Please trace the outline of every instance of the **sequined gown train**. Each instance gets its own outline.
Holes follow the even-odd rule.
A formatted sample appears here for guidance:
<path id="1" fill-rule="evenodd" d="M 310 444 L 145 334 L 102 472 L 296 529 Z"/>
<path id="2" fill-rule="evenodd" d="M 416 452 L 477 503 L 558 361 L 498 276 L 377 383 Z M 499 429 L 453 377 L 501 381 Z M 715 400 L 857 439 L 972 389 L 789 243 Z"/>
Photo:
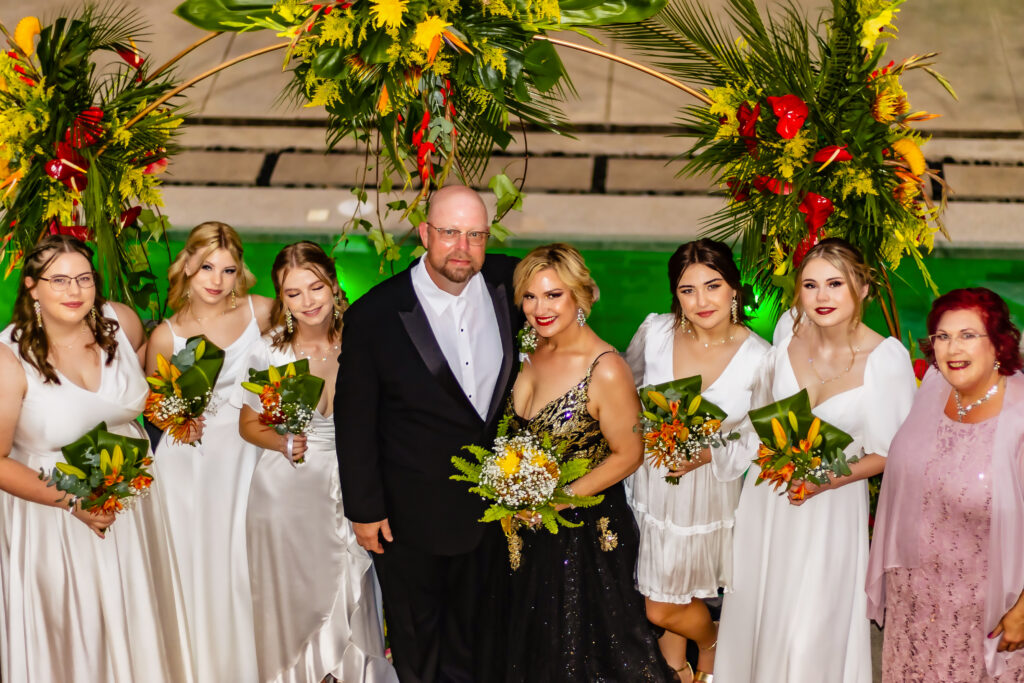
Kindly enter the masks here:
<path id="1" fill-rule="evenodd" d="M 538 683 L 671 681 L 676 679 L 660 654 L 652 628 L 646 620 L 643 598 L 632 586 L 639 541 L 637 528 L 620 481 L 604 491 L 604 501 L 595 507 L 563 510 L 566 519 L 584 524 L 577 528 L 561 528 L 557 534 L 522 530 L 521 568 L 514 571 L 509 568 L 507 545 L 499 525 L 493 525 L 487 545 L 494 550 L 493 566 L 481 618 L 481 643 L 478 649 L 478 680 Z M 526 432 L 538 435 L 550 433 L 555 443 L 568 441 L 566 453 L 590 458 L 594 467 L 608 455 L 609 446 L 587 407 L 590 378 L 600 356 L 591 365 L 584 379 L 562 396 L 549 403 L 530 421 L 515 415 L 510 397 L 505 414 L 511 416 L 510 434 Z"/>

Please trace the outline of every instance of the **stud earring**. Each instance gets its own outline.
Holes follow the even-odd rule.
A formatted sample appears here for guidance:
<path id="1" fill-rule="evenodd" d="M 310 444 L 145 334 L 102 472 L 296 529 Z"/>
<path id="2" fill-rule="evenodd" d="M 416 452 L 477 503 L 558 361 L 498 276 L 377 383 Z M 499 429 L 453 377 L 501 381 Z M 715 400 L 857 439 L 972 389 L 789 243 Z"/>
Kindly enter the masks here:
<path id="1" fill-rule="evenodd" d="M 231 308 L 233 309 L 237 307 L 236 295 L 236 291 L 233 287 L 230 294 L 231 298 Z"/>
<path id="2" fill-rule="evenodd" d="M 539 339 L 536 331 L 527 321 L 517 335 L 520 352 L 528 354 L 535 353 Z"/>
<path id="3" fill-rule="evenodd" d="M 1001 365 L 999 361 L 996 361 L 994 364 L 994 369 L 995 371 L 999 371 Z"/>
<path id="4" fill-rule="evenodd" d="M 41 327 L 43 326 L 43 322 L 41 312 L 41 305 L 38 300 L 34 300 L 33 307 L 36 321 L 38 326 Z"/>
<path id="5" fill-rule="evenodd" d="M 587 318 L 582 308 L 578 307 L 576 319 L 578 326 L 583 327 L 586 323 Z"/>
<path id="6" fill-rule="evenodd" d="M 290 309 L 286 309 L 285 316 L 285 320 L 287 332 L 290 334 L 294 332 L 293 317 Z"/>
<path id="7" fill-rule="evenodd" d="M 734 295 L 731 302 L 731 321 L 734 325 L 739 323 L 738 314 L 738 303 L 736 295 Z"/>

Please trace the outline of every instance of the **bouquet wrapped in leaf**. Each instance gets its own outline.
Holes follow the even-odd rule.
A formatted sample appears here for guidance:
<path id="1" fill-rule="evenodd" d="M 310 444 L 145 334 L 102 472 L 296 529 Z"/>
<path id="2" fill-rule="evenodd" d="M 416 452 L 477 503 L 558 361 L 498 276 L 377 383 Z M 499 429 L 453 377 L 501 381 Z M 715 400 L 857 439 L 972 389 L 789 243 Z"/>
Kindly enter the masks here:
<path id="1" fill-rule="evenodd" d="M 561 504 L 577 507 L 590 507 L 601 502 L 604 495 L 582 496 L 567 494 L 562 488 L 590 471 L 590 460 L 585 458 L 564 458 L 565 443 L 553 445 L 550 435 L 539 437 L 529 434 L 508 436 L 508 425 L 511 418 L 507 417 L 500 422 L 494 445 L 490 450 L 474 445 L 462 447 L 476 457 L 475 463 L 455 455 L 451 461 L 460 474 L 452 475 L 451 479 L 473 484 L 469 491 L 493 502 L 480 520 L 484 522 L 500 521 L 509 540 L 510 562 L 513 569 L 518 569 L 522 543 L 515 531 L 522 523 L 517 513 L 529 510 L 550 533 L 558 533 L 559 526 L 579 527 L 582 523 L 574 523 L 562 516 L 555 506 Z"/>
<path id="2" fill-rule="evenodd" d="M 844 449 L 854 440 L 850 435 L 813 415 L 806 388 L 794 395 L 750 412 L 749 417 L 762 443 L 755 462 L 761 470 L 755 485 L 766 481 L 772 483 L 776 490 L 785 485 L 787 491 L 791 490 L 794 498 L 801 501 L 807 494 L 806 481 L 820 485 L 829 483 L 829 474 L 844 476 L 851 473 Z"/>
<path id="3" fill-rule="evenodd" d="M 144 438 L 132 438 L 107 431 L 105 423 L 100 423 L 80 438 L 61 448 L 65 461 L 56 463 L 55 468 L 48 474 L 40 471 L 39 479 L 71 496 L 69 508 L 80 502 L 83 510 L 95 509 L 115 513 L 124 509 L 126 502 L 147 492 L 154 478 L 146 468 L 153 462 L 148 455 L 149 441 Z"/>
<path id="4" fill-rule="evenodd" d="M 324 387 L 324 380 L 310 373 L 308 359 L 303 359 L 281 366 L 271 366 L 265 371 L 249 370 L 250 380 L 242 383 L 243 388 L 259 396 L 262 408 L 259 420 L 261 424 L 272 427 L 278 434 L 303 435 L 307 430 L 319 401 Z M 293 463 L 304 464 L 304 458 L 297 458 Z"/>
<path id="5" fill-rule="evenodd" d="M 157 357 L 157 371 L 147 379 L 150 385 L 150 391 L 143 414 L 153 424 L 179 442 L 183 442 L 196 426 L 196 422 L 206 409 L 212 396 L 212 392 L 224 360 L 224 351 L 201 335 L 189 337 L 183 350 L 174 354 L 169 361 L 159 353 Z"/>
<path id="6" fill-rule="evenodd" d="M 724 441 L 739 439 L 739 434 L 734 432 L 726 435 L 721 434 L 722 421 L 728 417 L 724 411 L 701 395 L 702 378 L 699 375 L 641 388 L 640 395 L 643 408 L 640 417 L 646 456 L 654 466 L 667 468 L 670 472 L 679 469 L 684 463 L 697 457 L 704 448 L 724 445 Z M 679 477 L 665 476 L 665 481 L 676 486 L 679 482 Z"/>

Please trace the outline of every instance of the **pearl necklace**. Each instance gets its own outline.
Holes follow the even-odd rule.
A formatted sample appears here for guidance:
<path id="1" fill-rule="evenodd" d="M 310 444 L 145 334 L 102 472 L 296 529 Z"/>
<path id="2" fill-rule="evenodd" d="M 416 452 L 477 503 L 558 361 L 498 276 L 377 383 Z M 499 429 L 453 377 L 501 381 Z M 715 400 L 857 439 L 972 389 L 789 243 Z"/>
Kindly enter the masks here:
<path id="1" fill-rule="evenodd" d="M 963 422 L 965 417 L 970 411 L 992 398 L 997 393 L 1001 379 L 1000 377 L 981 398 L 964 407 L 961 404 L 961 398 L 959 390 L 954 389 L 954 395 L 958 418 L 958 422 Z"/>
<path id="2" fill-rule="evenodd" d="M 318 360 L 325 363 L 331 356 L 330 351 L 340 352 L 340 344 L 336 344 L 329 347 L 327 349 L 326 355 L 319 358 L 310 355 L 293 343 L 292 346 L 298 356 L 310 360 Z"/>
<path id="3" fill-rule="evenodd" d="M 700 342 L 695 333 L 691 329 L 687 329 L 687 333 L 694 338 L 695 341 L 703 346 L 706 350 L 714 347 L 721 346 L 733 341 L 735 338 L 735 334 L 731 334 L 726 338 L 712 342 Z"/>
<path id="4" fill-rule="evenodd" d="M 808 362 L 814 374 L 821 385 L 835 381 L 839 379 L 849 372 L 855 362 L 856 355 L 860 349 L 859 345 L 852 348 L 851 359 L 847 367 L 836 375 L 829 378 L 822 378 L 818 372 L 814 365 L 814 359 L 812 355 L 808 355 Z"/>

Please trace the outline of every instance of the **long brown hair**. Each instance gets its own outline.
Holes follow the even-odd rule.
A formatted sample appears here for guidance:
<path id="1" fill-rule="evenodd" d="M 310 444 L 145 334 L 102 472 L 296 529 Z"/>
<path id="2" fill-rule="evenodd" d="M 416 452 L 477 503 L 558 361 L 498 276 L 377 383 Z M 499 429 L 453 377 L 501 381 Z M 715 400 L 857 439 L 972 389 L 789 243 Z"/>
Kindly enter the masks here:
<path id="1" fill-rule="evenodd" d="M 221 222 L 209 221 L 194 227 L 190 232 L 185 245 L 168 269 L 168 306 L 176 312 L 182 309 L 188 304 L 188 290 L 191 277 L 185 273 L 186 262 L 198 253 L 202 260 L 218 249 L 224 249 L 231 254 L 239 270 L 234 291 L 239 296 L 244 296 L 255 282 L 255 278 L 243 262 L 243 247 L 238 233 L 230 226 Z"/>
<path id="2" fill-rule="evenodd" d="M 338 282 L 334 260 L 327 255 L 319 245 L 309 241 L 300 241 L 284 247 L 276 257 L 272 267 L 272 278 L 275 290 L 275 298 L 271 315 L 272 324 L 279 330 L 273 335 L 273 345 L 281 351 L 288 346 L 294 338 L 295 331 L 289 332 L 285 324 L 285 308 L 281 292 L 285 278 L 292 269 L 300 267 L 306 268 L 327 285 L 338 291 L 333 304 L 334 312 L 333 322 L 328 331 L 328 341 L 333 342 L 340 337 L 343 323 L 343 315 L 349 304 L 345 293 Z"/>
<path id="3" fill-rule="evenodd" d="M 67 235 L 48 235 L 39 242 L 25 258 L 21 271 L 21 279 L 12 316 L 12 340 L 18 344 L 20 356 L 41 374 L 45 383 L 61 384 L 58 375 L 48 358 L 50 348 L 45 328 L 38 322 L 34 309 L 34 300 L 29 292 L 41 283 L 40 278 L 54 261 L 63 253 L 76 253 L 82 255 L 90 264 L 95 284 L 95 296 L 93 312 L 87 315 L 85 321 L 92 333 L 96 343 L 107 355 L 105 364 L 110 365 L 115 358 L 117 347 L 116 332 L 120 326 L 116 320 L 103 316 L 101 311 L 106 301 L 103 295 L 100 275 L 92 264 L 93 252 L 84 242 Z M 34 283 L 30 289 L 24 281 L 30 277 Z"/>

